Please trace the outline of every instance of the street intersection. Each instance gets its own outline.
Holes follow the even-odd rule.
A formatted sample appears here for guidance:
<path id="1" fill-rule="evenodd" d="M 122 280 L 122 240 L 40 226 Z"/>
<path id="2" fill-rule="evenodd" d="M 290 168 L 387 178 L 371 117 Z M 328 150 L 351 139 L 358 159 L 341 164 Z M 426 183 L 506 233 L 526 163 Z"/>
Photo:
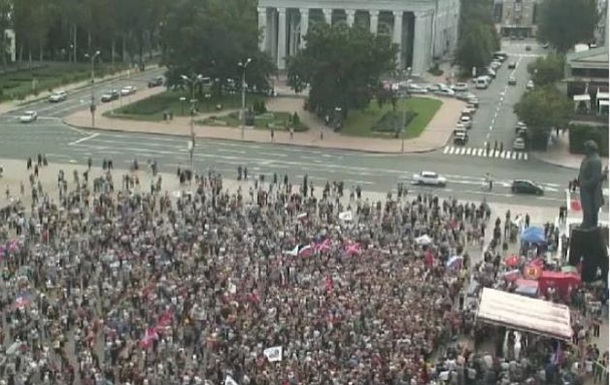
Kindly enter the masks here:
<path id="1" fill-rule="evenodd" d="M 193 159 L 193 167 L 201 172 L 213 168 L 230 178 L 236 176 L 238 166 L 247 167 L 251 176 L 265 174 L 268 179 L 276 172 L 280 178 L 285 174 L 296 184 L 306 175 L 319 187 L 327 181 L 344 181 L 347 188 L 359 186 L 364 190 L 383 192 L 395 191 L 398 183 L 403 182 L 409 185 L 409 191 L 433 191 L 440 195 L 475 201 L 485 199 L 490 202 L 536 206 L 555 207 L 565 203 L 564 190 L 569 180 L 575 177 L 577 171 L 550 165 L 510 151 L 516 119 L 512 110 L 513 104 L 518 100 L 527 80 L 526 67 L 536 54 L 525 56 L 523 47 L 503 47 L 511 56 L 507 61 L 518 61 L 517 69 L 519 81 L 517 87 L 506 88 L 509 72 L 506 62 L 491 87 L 478 94 L 481 105 L 474 120 L 470 144 L 474 147 L 456 148 L 446 147 L 437 151 L 422 154 L 386 155 L 264 143 L 235 142 L 205 139 L 197 139 Z M 71 92 L 67 101 L 51 104 L 45 100 L 33 103 L 0 117 L 0 157 L 22 159 L 42 153 L 52 162 L 84 164 L 90 156 L 96 164 L 105 159 L 112 159 L 116 167 L 127 168 L 136 158 L 143 167 L 147 160 L 157 160 L 161 171 L 173 172 L 190 164 L 187 138 L 178 136 L 76 129 L 64 124 L 62 118 L 89 106 L 90 88 Z M 411 185 L 412 175 L 424 170 L 437 172 L 448 179 L 447 188 L 433 189 Z M 159 74 L 149 72 L 95 86 L 98 97 L 105 89 L 119 89 L 126 85 L 134 85 L 140 89 L 145 88 L 147 80 Z M 545 189 L 545 195 L 540 197 L 513 195 L 510 189 L 513 179 L 529 179 L 541 184 Z M 32 124 L 19 124 L 18 117 L 22 112 L 31 109 L 37 110 L 40 116 L 39 121 Z M 487 153 L 483 150 L 487 140 L 503 141 L 507 150 Z M 485 187 L 485 176 L 488 172 L 494 178 L 494 188 L 489 192 Z M 119 100 L 114 102 L 117 107 L 124 101 Z"/>

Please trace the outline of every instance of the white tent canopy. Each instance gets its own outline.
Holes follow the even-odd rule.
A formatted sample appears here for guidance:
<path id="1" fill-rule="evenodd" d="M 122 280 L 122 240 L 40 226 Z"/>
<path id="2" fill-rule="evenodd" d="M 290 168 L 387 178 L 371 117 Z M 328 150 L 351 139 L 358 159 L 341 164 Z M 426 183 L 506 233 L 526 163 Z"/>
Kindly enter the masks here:
<path id="1" fill-rule="evenodd" d="M 563 340 L 571 340 L 573 333 L 570 320 L 570 311 L 567 306 L 538 299 L 534 299 L 494 289 L 484 288 L 482 294 L 477 316 L 477 321 L 546 336 Z"/>

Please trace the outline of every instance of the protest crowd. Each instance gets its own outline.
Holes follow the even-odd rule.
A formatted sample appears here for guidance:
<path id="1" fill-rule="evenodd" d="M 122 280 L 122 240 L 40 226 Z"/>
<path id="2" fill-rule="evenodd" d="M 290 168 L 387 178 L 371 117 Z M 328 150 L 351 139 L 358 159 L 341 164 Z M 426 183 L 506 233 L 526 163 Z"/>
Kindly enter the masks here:
<path id="1" fill-rule="evenodd" d="M 48 165 L 44 155 L 37 160 L 28 159 L 29 186 L 20 185 L 20 195 L 30 190 L 32 205 L 25 209 L 18 200 L 1 212 L 0 229 L 2 344 L 5 348 L 0 357 L 0 384 L 181 385 L 212 384 L 238 385 L 357 384 L 445 384 L 576 383 L 582 361 L 594 381 L 607 380 L 608 353 L 588 341 L 598 333 L 607 291 L 578 288 L 565 295 L 557 287 L 539 289 L 536 295 L 574 306 L 574 347 L 586 342 L 586 360 L 567 344 L 561 352 L 547 339 L 530 338 L 523 333 L 494 328 L 474 324 L 476 288 L 487 287 L 519 292 L 514 270 L 525 272 L 533 261 L 541 261 L 540 269 L 559 270 L 560 265 L 550 266 L 540 256 L 557 248 L 558 230 L 551 224 L 544 225 L 545 246 L 520 242 L 512 213 L 491 223 L 489 206 L 438 198 L 430 193 L 409 194 L 403 183 L 382 202 L 365 199 L 359 186 L 344 187 L 342 181 L 316 186 L 306 176 L 293 184 L 288 175 L 248 176 L 247 168 L 238 168 L 239 189 L 230 191 L 215 171 L 193 176 L 189 170 L 177 170 L 182 192 L 165 191 L 155 162 L 147 162 L 151 172 L 140 170 L 135 160 L 129 173 L 114 169 L 111 160 L 102 161 L 102 172 L 94 172 L 91 160 L 85 172 L 59 170 L 56 190 L 45 191 L 38 179 Z M 486 231 L 491 231 L 491 242 L 479 261 L 469 256 L 470 251 L 480 254 Z M 463 336 L 471 335 L 475 348 L 491 341 L 491 349 L 475 349 L 462 343 Z M 144 185 L 143 173 L 151 173 L 150 186 Z M 524 215 L 521 227 L 530 227 L 530 216 Z"/>
<path id="2" fill-rule="evenodd" d="M 405 191 L 375 203 L 353 192 L 343 199 L 343 183 L 326 184 L 317 191 L 307 177 L 293 185 L 288 176 L 242 182 L 243 189 L 228 192 L 221 176 L 213 171 L 193 177 L 189 191 L 178 194 L 163 193 L 160 175 L 148 186 L 141 186 L 137 164 L 127 175 L 104 160 L 104 171 L 96 178 L 91 168 L 84 173 L 59 172 L 56 191 L 44 191 L 37 179 L 48 163 L 39 157 L 37 164 L 27 161 L 31 184 L 20 189 L 31 191 L 32 207 L 24 208 L 17 201 L 4 211 L 0 231 L 2 270 L 0 303 L 3 326 L 0 338 L 5 349 L 0 359 L 0 383 L 10 385 L 32 384 L 145 385 L 185 384 L 273 385 L 280 384 L 426 384 L 444 379 L 431 361 L 436 348 L 455 339 L 462 327 L 462 317 L 455 304 L 468 279 L 469 249 L 480 245 L 490 213 L 487 206 L 442 199 L 430 194 L 407 195 Z"/>

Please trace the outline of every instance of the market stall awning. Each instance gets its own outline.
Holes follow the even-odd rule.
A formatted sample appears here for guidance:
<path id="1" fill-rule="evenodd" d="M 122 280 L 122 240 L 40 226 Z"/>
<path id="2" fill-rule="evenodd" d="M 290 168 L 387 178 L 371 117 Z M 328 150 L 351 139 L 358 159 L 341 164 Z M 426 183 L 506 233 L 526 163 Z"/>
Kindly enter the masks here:
<path id="1" fill-rule="evenodd" d="M 523 296 L 489 288 L 484 288 L 482 294 L 477 315 L 477 322 L 481 322 L 546 336 L 564 340 L 571 340 L 572 332 L 570 317 L 570 311 L 567 306 L 538 299 L 528 298 Z"/>

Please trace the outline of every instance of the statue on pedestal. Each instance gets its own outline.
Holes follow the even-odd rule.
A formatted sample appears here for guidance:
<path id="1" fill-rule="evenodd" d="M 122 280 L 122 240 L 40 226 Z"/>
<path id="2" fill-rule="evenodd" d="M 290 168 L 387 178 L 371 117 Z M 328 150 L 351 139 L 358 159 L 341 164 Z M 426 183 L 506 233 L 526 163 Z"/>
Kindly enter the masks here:
<path id="1" fill-rule="evenodd" d="M 598 227 L 598 217 L 600 208 L 604 205 L 604 201 L 602 189 L 602 184 L 604 179 L 604 175 L 602 169 L 602 161 L 599 155 L 599 149 L 597 145 L 594 141 L 590 140 L 584 143 L 586 156 L 581 163 L 578 178 L 578 182 L 580 189 L 580 199 L 583 215 L 583 221 L 581 225 L 581 229 L 594 229 Z"/>

